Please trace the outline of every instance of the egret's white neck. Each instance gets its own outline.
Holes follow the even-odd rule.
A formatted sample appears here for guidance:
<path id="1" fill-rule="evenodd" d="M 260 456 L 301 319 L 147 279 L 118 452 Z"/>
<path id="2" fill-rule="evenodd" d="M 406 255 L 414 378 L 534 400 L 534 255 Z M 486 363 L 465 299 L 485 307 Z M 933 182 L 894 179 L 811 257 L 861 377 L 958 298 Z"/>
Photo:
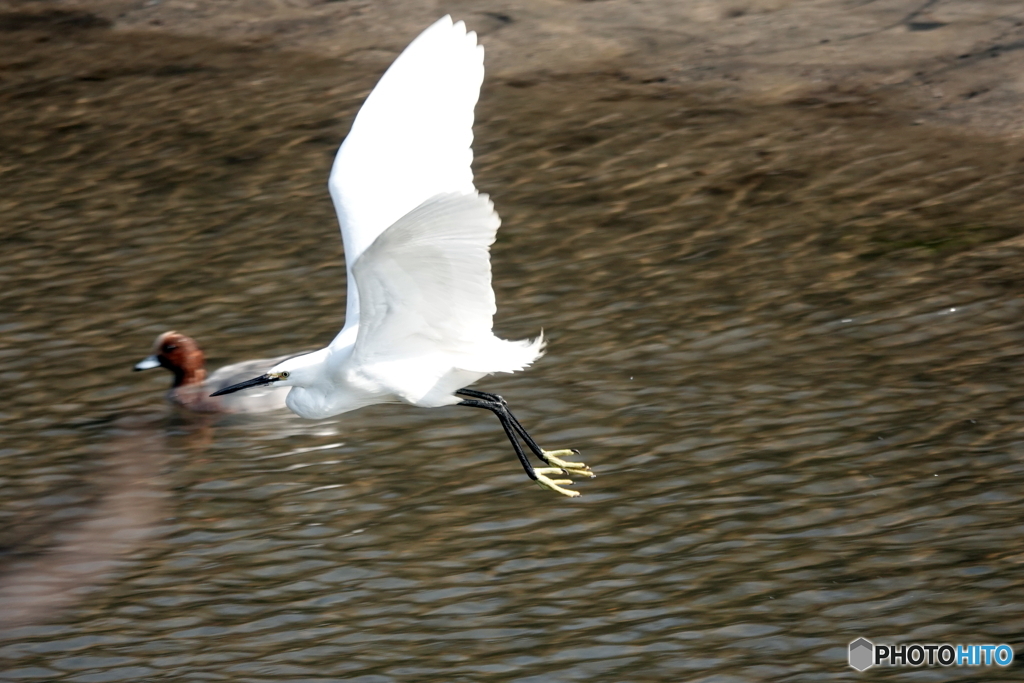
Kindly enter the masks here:
<path id="1" fill-rule="evenodd" d="M 321 419 L 379 402 L 379 397 L 363 390 L 349 380 L 346 374 L 346 361 L 350 358 L 354 341 L 358 330 L 356 326 L 345 329 L 331 345 L 314 352 L 286 360 L 273 368 L 270 373 L 287 373 L 287 377 L 280 380 L 278 385 L 292 387 L 286 399 L 287 406 L 294 412 L 307 419 Z"/>

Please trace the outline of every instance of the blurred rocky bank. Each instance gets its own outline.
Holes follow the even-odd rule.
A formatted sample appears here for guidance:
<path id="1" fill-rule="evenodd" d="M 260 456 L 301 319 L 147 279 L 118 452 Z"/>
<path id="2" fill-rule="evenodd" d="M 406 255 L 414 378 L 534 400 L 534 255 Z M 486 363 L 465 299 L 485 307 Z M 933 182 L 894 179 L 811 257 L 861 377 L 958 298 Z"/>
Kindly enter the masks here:
<path id="1" fill-rule="evenodd" d="M 47 26 L 67 31 L 104 30 L 129 33 L 154 32 L 201 37 L 268 50 L 298 51 L 367 64 L 368 69 L 383 69 L 412 37 L 443 13 L 450 13 L 478 32 L 487 48 L 489 77 L 513 81 L 598 72 L 612 73 L 623 79 L 696 88 L 725 97 L 754 97 L 774 102 L 797 101 L 823 106 L 884 98 L 886 108 L 904 109 L 919 123 L 970 127 L 975 132 L 1017 136 L 1021 134 L 1024 86 L 1024 4 L 1011 0 L 592 0 L 508 0 L 504 2 L 405 0 L 70 0 L 27 0 L 0 4 L 0 37 Z"/>

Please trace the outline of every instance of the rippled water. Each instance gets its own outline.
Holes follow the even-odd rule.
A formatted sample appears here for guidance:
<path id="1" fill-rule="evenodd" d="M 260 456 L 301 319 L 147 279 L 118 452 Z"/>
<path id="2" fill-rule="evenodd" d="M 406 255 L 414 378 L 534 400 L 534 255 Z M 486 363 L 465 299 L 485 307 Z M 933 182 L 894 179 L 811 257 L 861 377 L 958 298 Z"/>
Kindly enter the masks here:
<path id="1" fill-rule="evenodd" d="M 806 681 L 859 676 L 845 665 L 849 640 L 1014 644 L 1020 653 L 1024 491 L 1022 232 L 1024 149 L 1014 141 L 948 137 L 886 111 L 885 101 L 840 94 L 776 105 L 731 101 L 606 74 L 486 83 L 476 128 L 478 185 L 492 195 L 505 221 L 493 254 L 499 333 L 515 339 L 546 330 L 550 351 L 531 371 L 480 383 L 503 393 L 544 446 L 579 447 L 599 475 L 572 501 L 528 485 L 494 418 L 480 411 L 379 406 L 318 423 L 287 416 L 212 419 L 173 413 L 161 401 L 168 377 L 130 372 L 157 333 L 173 327 L 201 339 L 214 364 L 323 345 L 338 330 L 345 305 L 341 249 L 325 184 L 331 157 L 376 74 L 362 67 L 168 37 L 24 27 L 0 41 L 0 197 L 5 257 L 0 265 L 0 374 L 8 393 L 0 409 L 0 596 L 5 607 L 0 679 L 13 681 L 278 680 L 425 681 Z M 968 669 L 875 672 L 915 680 L 955 680 Z M 1014 667 L 983 671 L 987 680 L 1016 680 Z"/>

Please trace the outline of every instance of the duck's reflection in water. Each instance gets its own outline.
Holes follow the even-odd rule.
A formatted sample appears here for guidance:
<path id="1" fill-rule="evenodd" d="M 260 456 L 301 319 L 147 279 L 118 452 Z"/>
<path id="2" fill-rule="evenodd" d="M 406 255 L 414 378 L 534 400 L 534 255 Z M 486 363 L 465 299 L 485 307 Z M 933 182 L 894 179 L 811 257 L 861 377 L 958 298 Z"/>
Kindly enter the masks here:
<path id="1" fill-rule="evenodd" d="M 56 530 L 50 545 L 26 554 L 15 548 L 7 548 L 10 559 L 0 566 L 0 634 L 51 620 L 90 592 L 110 583 L 130 564 L 132 554 L 160 535 L 161 523 L 167 517 L 168 495 L 162 473 L 170 461 L 166 443 L 166 416 L 155 415 L 144 417 L 120 418 L 113 423 L 110 453 L 103 468 L 90 484 L 98 493 L 90 510 L 69 528 Z M 206 425 L 196 424 L 196 434 L 199 439 Z"/>

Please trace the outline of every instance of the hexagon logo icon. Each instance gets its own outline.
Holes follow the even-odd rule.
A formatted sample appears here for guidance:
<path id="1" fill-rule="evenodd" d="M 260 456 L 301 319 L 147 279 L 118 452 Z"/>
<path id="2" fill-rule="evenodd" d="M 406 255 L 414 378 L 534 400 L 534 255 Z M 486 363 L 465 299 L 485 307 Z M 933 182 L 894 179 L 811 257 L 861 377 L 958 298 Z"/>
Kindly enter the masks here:
<path id="1" fill-rule="evenodd" d="M 848 657 L 849 665 L 858 671 L 863 671 L 873 665 L 873 654 L 874 646 L 872 642 L 862 637 L 852 641 L 849 645 L 849 653 Z"/>

